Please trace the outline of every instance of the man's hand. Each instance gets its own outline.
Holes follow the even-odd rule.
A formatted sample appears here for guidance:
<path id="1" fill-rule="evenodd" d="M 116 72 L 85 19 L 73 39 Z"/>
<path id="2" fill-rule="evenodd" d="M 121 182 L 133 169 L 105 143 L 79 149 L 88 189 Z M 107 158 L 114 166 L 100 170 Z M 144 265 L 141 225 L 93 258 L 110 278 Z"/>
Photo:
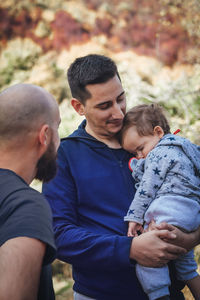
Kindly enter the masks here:
<path id="1" fill-rule="evenodd" d="M 171 260 L 177 259 L 181 255 L 186 253 L 186 250 L 183 248 L 164 241 L 165 239 L 171 242 L 176 238 L 176 234 L 168 230 L 154 230 L 141 234 L 140 236 L 133 238 L 133 239 L 130 251 L 130 258 L 136 260 L 140 264 L 147 267 L 160 267 L 166 264 Z"/>
<path id="2" fill-rule="evenodd" d="M 176 236 L 177 237 L 172 240 L 168 240 L 166 237 L 165 241 L 184 248 L 188 251 L 195 247 L 196 246 L 200 243 L 200 227 L 196 230 L 195 231 L 190 233 L 186 233 L 174 226 L 165 222 L 158 224 L 155 223 L 155 221 L 151 221 L 147 230 L 145 231 L 158 230 L 169 230 L 172 234 L 173 232 Z"/>

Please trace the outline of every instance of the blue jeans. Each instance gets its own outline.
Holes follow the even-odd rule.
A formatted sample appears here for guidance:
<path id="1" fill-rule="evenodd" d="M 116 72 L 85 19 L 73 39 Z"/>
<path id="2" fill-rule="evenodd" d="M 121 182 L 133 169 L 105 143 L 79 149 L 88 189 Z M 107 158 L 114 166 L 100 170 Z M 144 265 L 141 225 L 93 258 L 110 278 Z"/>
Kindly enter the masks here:
<path id="1" fill-rule="evenodd" d="M 91 298 L 87 296 L 80 294 L 76 292 L 74 292 L 74 300 L 96 300 L 93 298 Z"/>

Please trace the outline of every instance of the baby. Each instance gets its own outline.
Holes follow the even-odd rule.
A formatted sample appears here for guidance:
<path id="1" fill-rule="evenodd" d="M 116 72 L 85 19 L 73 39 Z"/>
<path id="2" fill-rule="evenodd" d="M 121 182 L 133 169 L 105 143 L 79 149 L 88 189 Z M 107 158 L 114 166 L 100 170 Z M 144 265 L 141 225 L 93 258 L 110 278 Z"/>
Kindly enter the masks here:
<path id="1" fill-rule="evenodd" d="M 125 116 L 122 129 L 120 133 L 120 140 L 122 147 L 136 156 L 136 158 L 131 160 L 132 175 L 135 180 L 137 190 L 134 198 L 124 219 L 129 222 L 128 231 L 128 236 L 137 236 L 138 231 L 143 232 L 143 227 L 147 227 L 151 220 L 155 220 L 158 224 L 162 222 L 166 222 L 174 225 L 187 232 L 194 231 L 200 224 L 200 146 L 193 144 L 188 140 L 170 133 L 170 127 L 161 107 L 156 104 L 149 105 L 139 105 L 129 110 Z M 170 280 L 168 268 L 167 266 L 160 268 L 150 268 L 136 265 L 136 273 L 144 290 L 148 295 L 150 300 L 159 299 L 169 299 L 169 290 Z M 196 271 L 197 265 L 194 259 L 193 251 L 190 252 L 176 260 L 175 263 L 178 278 L 186 283 L 196 299 L 200 299 L 200 277 Z"/>

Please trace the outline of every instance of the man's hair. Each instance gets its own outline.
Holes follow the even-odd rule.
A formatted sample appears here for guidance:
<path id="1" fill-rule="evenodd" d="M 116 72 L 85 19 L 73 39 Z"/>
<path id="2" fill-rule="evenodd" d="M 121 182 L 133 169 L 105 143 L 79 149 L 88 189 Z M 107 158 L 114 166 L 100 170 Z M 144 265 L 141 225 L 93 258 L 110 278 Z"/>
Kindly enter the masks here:
<path id="1" fill-rule="evenodd" d="M 86 104 L 84 102 L 92 96 L 86 88 L 87 84 L 97 84 L 104 83 L 111 79 L 116 75 L 120 78 L 115 62 L 106 56 L 94 54 L 91 54 L 86 56 L 78 58 L 71 64 L 68 70 L 67 75 L 69 84 L 71 91 L 72 97 L 77 98 L 82 104 Z"/>
<path id="2" fill-rule="evenodd" d="M 170 127 L 167 119 L 164 114 L 162 107 L 155 103 L 148 105 L 144 104 L 136 106 L 129 110 L 126 114 L 123 120 L 123 126 L 119 134 L 119 139 L 121 144 L 123 141 L 123 136 L 124 134 L 130 127 L 135 126 L 139 135 L 142 136 L 153 135 L 153 131 L 156 126 L 160 126 L 163 130 L 165 135 L 166 134 L 170 133 Z"/>

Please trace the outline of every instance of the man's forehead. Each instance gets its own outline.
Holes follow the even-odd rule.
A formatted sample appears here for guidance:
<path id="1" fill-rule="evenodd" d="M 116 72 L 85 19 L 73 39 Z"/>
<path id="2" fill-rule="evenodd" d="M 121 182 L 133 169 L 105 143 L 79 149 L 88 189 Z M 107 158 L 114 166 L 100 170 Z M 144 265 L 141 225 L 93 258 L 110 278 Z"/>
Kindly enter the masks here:
<path id="1" fill-rule="evenodd" d="M 112 101 L 112 100 L 117 98 L 124 94 L 124 91 L 121 83 L 118 78 L 119 77 L 115 78 L 115 77 L 104 83 L 92 84 L 87 85 L 86 87 L 89 92 L 91 95 L 91 97 L 86 100 L 99 100 L 102 102 Z"/>

